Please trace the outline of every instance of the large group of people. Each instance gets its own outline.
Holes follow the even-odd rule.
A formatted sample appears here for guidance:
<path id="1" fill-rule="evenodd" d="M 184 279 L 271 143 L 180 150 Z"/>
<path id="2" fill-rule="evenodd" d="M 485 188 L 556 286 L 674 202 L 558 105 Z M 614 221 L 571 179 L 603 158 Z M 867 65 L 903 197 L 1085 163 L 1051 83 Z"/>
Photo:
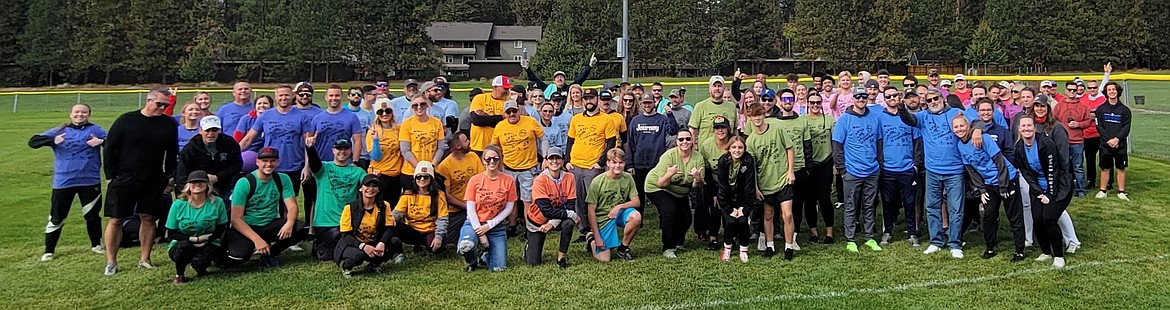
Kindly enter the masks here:
<path id="1" fill-rule="evenodd" d="M 51 261 L 75 194 L 81 201 L 92 250 L 107 255 L 106 276 L 118 273 L 117 250 L 131 232 L 141 245 L 140 268 L 154 269 L 150 251 L 156 241 L 169 240 L 168 254 L 175 264 L 174 284 L 185 283 L 188 265 L 200 276 L 213 267 L 230 268 L 248 263 L 255 255 L 263 266 L 279 267 L 281 254 L 311 245 L 313 259 L 336 262 L 346 277 L 364 263 L 368 271 L 382 271 L 382 263 L 403 263 L 405 255 L 430 255 L 452 250 L 463 257 L 467 271 L 507 269 L 507 239 L 522 235 L 524 264 L 542 265 L 547 234 L 560 231 L 554 262 L 565 269 L 575 233 L 589 255 L 599 261 L 635 259 L 631 244 L 644 226 L 644 212 L 655 211 L 664 258 L 684 256 L 691 227 L 701 247 L 747 263 L 751 242 L 765 258 L 795 259 L 801 242 L 835 244 L 834 218 L 841 208 L 846 251 L 881 251 L 895 242 L 893 235 L 904 231 L 907 247 L 925 246 L 924 255 L 948 249 L 954 258 L 963 258 L 968 227 L 982 230 L 985 260 L 997 256 L 1000 205 L 1007 216 L 1013 243 L 1011 262 L 1024 260 L 1026 248 L 1035 244 L 1042 252 L 1036 259 L 1060 268 L 1081 245 L 1067 211 L 1070 201 L 1097 187 L 1095 198 L 1104 199 L 1115 184 L 1118 198 L 1126 201 L 1125 174 L 1131 115 L 1119 84 L 1109 81 L 1110 65 L 1101 81 L 1068 81 L 1062 94 L 1051 80 L 1032 87 L 1020 82 L 969 81 L 961 74 L 948 81 L 932 70 L 923 84 L 910 74 L 894 87 L 887 71 L 814 75 L 810 86 L 789 73 L 784 84 L 769 84 L 762 74 L 741 90 L 748 76 L 737 71 L 729 84 L 722 75 L 709 78 L 705 98 L 693 105 L 686 102 L 684 88 L 665 89 L 662 83 L 608 83 L 601 88 L 580 86 L 592 68 L 588 65 L 571 84 L 557 71 L 548 85 L 529 70 L 530 86 L 514 85 L 507 76 L 496 76 L 489 90 L 473 90 L 468 108 L 460 112 L 445 78 L 404 82 L 401 97 L 391 94 L 386 80 L 364 87 L 326 86 L 323 107 L 314 102 L 315 86 L 307 82 L 277 86 L 271 95 L 255 96 L 248 82 L 234 84 L 233 99 L 212 113 L 206 92 L 178 105 L 173 88 L 151 90 L 142 109 L 124 113 L 107 130 L 89 121 L 91 107 L 79 103 L 71 108 L 69 121 L 30 138 L 30 147 L 52 147 L 55 157 L 52 198 L 42 261 Z M 103 167 L 106 181 L 104 244 L 100 219 Z M 881 228 L 874 228 L 878 209 L 882 211 Z"/>

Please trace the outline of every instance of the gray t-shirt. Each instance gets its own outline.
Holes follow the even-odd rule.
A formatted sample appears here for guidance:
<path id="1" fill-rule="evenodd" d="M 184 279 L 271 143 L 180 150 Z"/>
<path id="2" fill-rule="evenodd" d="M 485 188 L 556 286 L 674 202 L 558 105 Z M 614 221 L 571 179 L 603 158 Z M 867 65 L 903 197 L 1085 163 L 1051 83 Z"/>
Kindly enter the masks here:
<path id="1" fill-rule="evenodd" d="M 677 121 L 680 131 L 689 129 L 689 120 L 691 116 L 691 111 L 685 108 L 687 104 L 685 103 L 677 108 L 672 108 L 667 115 L 673 117 Z M 674 147 L 676 144 L 676 135 L 671 135 L 666 138 L 668 147 Z"/>

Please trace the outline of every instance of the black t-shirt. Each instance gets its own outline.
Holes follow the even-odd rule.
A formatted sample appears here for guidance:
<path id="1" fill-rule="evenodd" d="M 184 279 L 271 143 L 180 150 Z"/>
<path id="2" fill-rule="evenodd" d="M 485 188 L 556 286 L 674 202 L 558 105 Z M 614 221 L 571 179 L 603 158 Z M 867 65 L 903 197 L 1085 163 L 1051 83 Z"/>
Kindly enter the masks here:
<path id="1" fill-rule="evenodd" d="M 177 164 L 178 147 L 177 124 L 171 117 L 164 115 L 149 117 L 136 110 L 124 113 L 111 125 L 106 143 L 104 168 L 107 179 L 123 182 L 137 181 L 142 182 L 153 182 L 170 178 Z"/>

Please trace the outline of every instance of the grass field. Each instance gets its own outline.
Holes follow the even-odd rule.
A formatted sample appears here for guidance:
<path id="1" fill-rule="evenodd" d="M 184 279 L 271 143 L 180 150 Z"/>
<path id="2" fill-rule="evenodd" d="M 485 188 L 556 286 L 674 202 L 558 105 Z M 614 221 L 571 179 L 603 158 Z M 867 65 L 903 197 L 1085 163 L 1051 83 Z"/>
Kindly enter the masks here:
<path id="1" fill-rule="evenodd" d="M 14 147 L 1 150 L 0 214 L 9 219 L 0 234 L 0 305 L 8 309 L 111 308 L 269 308 L 516 309 L 647 309 L 718 308 L 747 309 L 806 308 L 1021 309 L 1102 308 L 1162 309 L 1170 306 L 1170 263 L 1166 256 L 1166 224 L 1170 218 L 1164 204 L 1170 197 L 1170 147 L 1165 134 L 1170 115 L 1155 113 L 1135 113 L 1134 149 L 1141 157 L 1132 158 L 1128 191 L 1134 201 L 1076 199 L 1070 209 L 1084 248 L 1069 256 L 1069 269 L 1060 271 L 1030 260 L 1012 265 L 1007 254 L 986 261 L 977 257 L 984 246 L 979 233 L 968 233 L 967 259 L 955 260 L 943 252 L 926 257 L 900 239 L 881 252 L 848 253 L 844 248 L 839 224 L 835 246 L 803 243 L 795 261 L 765 260 L 753 251 L 751 263 L 720 263 L 715 252 L 704 251 L 692 237 L 677 261 L 661 257 L 657 218 L 652 210 L 633 246 L 636 262 L 596 263 L 575 243 L 569 257 L 574 266 L 562 271 L 552 264 L 530 268 L 521 261 L 522 241 L 509 240 L 509 269 L 504 273 L 462 272 L 462 260 L 450 254 L 438 257 L 409 256 L 404 264 L 390 267 L 381 275 L 360 274 L 344 280 L 335 264 L 313 262 L 306 252 L 287 253 L 280 269 L 251 268 L 217 273 L 179 288 L 169 284 L 174 269 L 161 246 L 152 251 L 157 270 L 147 271 L 133 268 L 139 249 L 124 249 L 119 256 L 121 271 L 114 278 L 100 275 L 105 258 L 89 251 L 79 210 L 73 209 L 54 261 L 42 263 L 37 260 L 43 249 L 43 229 L 47 212 L 52 163 L 50 151 L 26 148 L 28 137 L 66 120 L 66 113 L 22 111 L 18 113 L 0 112 L 0 143 Z M 1164 83 L 1130 82 L 1134 94 L 1147 94 L 1147 105 L 1134 108 L 1170 112 L 1170 92 Z M 118 113 L 131 109 L 136 97 L 110 97 L 109 110 L 96 103 L 94 122 L 107 127 Z M 19 104 L 55 110 L 76 100 L 71 96 L 22 96 Z M 1007 251 L 1010 233 L 1002 226 L 1000 251 Z M 546 246 L 546 261 L 551 261 L 557 237 L 551 237 Z M 690 102 L 697 101 L 702 91 L 691 91 Z M 226 102 L 226 95 L 216 95 L 214 102 Z M 465 93 L 454 96 L 465 106 Z M 1031 248 L 1027 256 L 1034 257 L 1039 251 Z"/>

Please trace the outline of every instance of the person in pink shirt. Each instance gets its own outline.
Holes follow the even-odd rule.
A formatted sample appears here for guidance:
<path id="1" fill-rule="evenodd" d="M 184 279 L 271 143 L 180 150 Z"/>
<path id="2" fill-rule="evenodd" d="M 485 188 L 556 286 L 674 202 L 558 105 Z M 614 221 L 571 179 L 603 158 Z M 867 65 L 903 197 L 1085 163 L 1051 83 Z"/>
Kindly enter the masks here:
<path id="1" fill-rule="evenodd" d="M 837 88 L 833 89 L 831 94 L 825 105 L 824 109 L 828 114 L 832 115 L 835 119 L 840 117 L 845 110 L 852 106 L 852 97 L 853 91 L 852 76 L 849 71 L 841 71 L 838 76 Z"/>
<path id="2" fill-rule="evenodd" d="M 954 94 L 959 97 L 962 102 L 964 102 L 965 107 L 970 107 L 970 102 L 975 102 L 971 98 L 971 93 L 972 89 L 967 87 L 968 84 L 964 75 L 962 74 L 956 74 L 954 77 L 954 90 L 952 94 Z"/>
<path id="3" fill-rule="evenodd" d="M 1020 105 L 1016 104 L 1012 96 L 1012 92 L 1009 88 L 1005 87 L 1001 84 L 994 84 L 989 91 L 989 97 L 996 99 L 995 107 L 1003 114 L 1006 119 L 1013 119 L 1015 115 L 1020 113 L 1024 110 Z"/>
<path id="4" fill-rule="evenodd" d="M 1085 161 L 1087 170 L 1085 184 L 1085 188 L 1095 188 L 1098 176 L 1097 169 L 1097 157 L 1098 151 L 1101 145 L 1100 135 L 1096 129 L 1096 124 L 1092 125 L 1084 130 Z M 1087 82 L 1087 94 L 1080 98 L 1081 103 L 1089 109 L 1091 116 L 1095 117 L 1097 108 L 1106 102 L 1107 98 L 1098 86 L 1108 84 L 1112 67 L 1110 62 L 1104 66 L 1104 75 L 1103 80 L 1099 83 L 1093 80 Z"/>

